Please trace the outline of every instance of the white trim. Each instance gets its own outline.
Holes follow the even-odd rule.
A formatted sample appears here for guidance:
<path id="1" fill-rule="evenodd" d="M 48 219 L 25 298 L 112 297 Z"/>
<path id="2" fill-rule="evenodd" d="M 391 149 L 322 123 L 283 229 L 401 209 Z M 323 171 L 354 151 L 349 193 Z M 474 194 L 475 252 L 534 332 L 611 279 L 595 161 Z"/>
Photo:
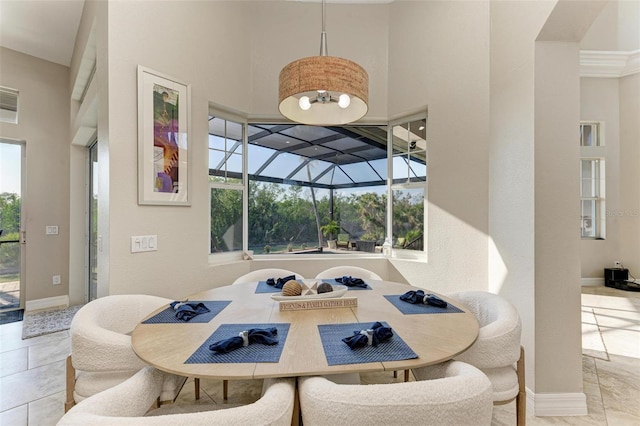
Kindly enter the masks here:
<path id="1" fill-rule="evenodd" d="M 49 308 L 62 306 L 67 307 L 69 306 L 69 295 L 62 295 L 64 296 L 49 297 L 49 298 L 26 301 L 25 306 L 25 311 L 31 311 Z"/>
<path id="2" fill-rule="evenodd" d="M 630 51 L 596 51 L 584 50 L 580 52 L 580 77 L 594 77 L 617 78 L 626 76 L 640 72 L 640 50 Z"/>
<path id="3" fill-rule="evenodd" d="M 581 278 L 580 283 L 581 281 L 581 286 L 585 287 L 590 286 L 603 286 L 604 284 L 604 278 Z"/>
<path id="4" fill-rule="evenodd" d="M 533 412 L 535 416 L 545 417 L 550 416 L 579 416 L 588 415 L 586 396 L 584 393 L 543 393 L 535 394 L 527 388 L 527 405 L 533 407 Z"/>

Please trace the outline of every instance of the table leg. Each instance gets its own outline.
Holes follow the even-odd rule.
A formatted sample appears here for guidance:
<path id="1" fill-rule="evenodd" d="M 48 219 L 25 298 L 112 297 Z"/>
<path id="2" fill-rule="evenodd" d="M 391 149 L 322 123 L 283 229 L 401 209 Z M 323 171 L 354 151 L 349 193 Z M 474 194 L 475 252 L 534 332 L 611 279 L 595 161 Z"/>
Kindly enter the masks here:
<path id="1" fill-rule="evenodd" d="M 301 419 L 301 415 L 298 384 L 297 377 L 296 379 L 294 397 L 294 406 L 291 424 L 293 426 L 298 426 L 302 423 Z"/>
<path id="2" fill-rule="evenodd" d="M 194 378 L 195 394 L 195 399 L 198 400 L 200 399 L 200 379 L 198 378 Z"/>

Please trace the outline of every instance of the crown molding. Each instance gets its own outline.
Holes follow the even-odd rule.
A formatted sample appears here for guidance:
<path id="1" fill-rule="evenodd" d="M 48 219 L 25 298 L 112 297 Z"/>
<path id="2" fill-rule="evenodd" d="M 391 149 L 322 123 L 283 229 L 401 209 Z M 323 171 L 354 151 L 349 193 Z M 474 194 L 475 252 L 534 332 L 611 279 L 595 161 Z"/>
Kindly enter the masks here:
<path id="1" fill-rule="evenodd" d="M 587 77 L 619 78 L 640 72 L 640 50 L 630 51 L 602 51 L 582 50 L 580 53 L 580 77 Z"/>

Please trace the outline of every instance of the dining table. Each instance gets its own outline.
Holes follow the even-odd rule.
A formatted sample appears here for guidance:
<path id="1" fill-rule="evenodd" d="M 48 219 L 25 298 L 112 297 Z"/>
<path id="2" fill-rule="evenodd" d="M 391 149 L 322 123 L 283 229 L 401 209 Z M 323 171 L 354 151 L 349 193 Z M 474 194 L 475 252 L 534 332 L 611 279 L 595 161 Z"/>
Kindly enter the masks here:
<path id="1" fill-rule="evenodd" d="M 478 336 L 479 325 L 474 315 L 458 301 L 446 296 L 398 282 L 366 279 L 363 286 L 348 287 L 342 298 L 353 300 L 358 306 L 335 307 L 315 309 L 281 310 L 282 290 L 255 281 L 218 287 L 190 295 L 186 301 L 190 303 L 203 302 L 211 311 L 187 321 L 176 320 L 171 306 L 164 306 L 149 314 L 132 332 L 132 346 L 137 356 L 150 365 L 166 372 L 188 377 L 225 380 L 257 379 L 406 370 L 432 365 L 451 359 L 471 346 Z M 279 342 L 274 346 L 252 345 L 224 354 L 213 353 L 209 348 L 211 343 L 232 336 L 237 336 L 240 329 L 277 327 Z M 372 327 L 377 321 L 392 329 L 393 335 L 389 344 L 382 342 L 378 345 L 352 350 L 341 339 Z M 446 308 L 432 306 L 420 303 L 415 305 L 400 300 L 400 296 L 408 292 L 422 290 L 447 302 Z M 336 280 L 306 279 L 301 282 L 304 288 L 315 288 L 322 282 L 327 282 L 336 288 L 340 286 Z M 301 296 L 292 300 L 305 299 Z"/>

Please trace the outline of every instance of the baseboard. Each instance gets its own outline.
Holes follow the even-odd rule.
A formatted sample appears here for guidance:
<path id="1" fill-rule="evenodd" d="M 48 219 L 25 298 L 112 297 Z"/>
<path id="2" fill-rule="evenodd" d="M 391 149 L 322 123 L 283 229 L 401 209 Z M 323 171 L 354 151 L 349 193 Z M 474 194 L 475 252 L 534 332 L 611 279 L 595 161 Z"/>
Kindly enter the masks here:
<path id="1" fill-rule="evenodd" d="M 26 301 L 25 306 L 25 311 L 31 311 L 50 308 L 62 306 L 69 307 L 69 298 L 68 294 L 63 296 L 59 296 L 29 301 Z"/>
<path id="2" fill-rule="evenodd" d="M 527 388 L 527 407 L 533 407 L 532 413 L 536 416 L 544 417 L 553 416 L 582 416 L 588 414 L 586 396 L 584 393 L 543 393 L 535 394 Z"/>
<path id="3" fill-rule="evenodd" d="M 604 286 L 604 278 L 581 278 L 580 282 L 582 287 L 583 286 Z"/>

